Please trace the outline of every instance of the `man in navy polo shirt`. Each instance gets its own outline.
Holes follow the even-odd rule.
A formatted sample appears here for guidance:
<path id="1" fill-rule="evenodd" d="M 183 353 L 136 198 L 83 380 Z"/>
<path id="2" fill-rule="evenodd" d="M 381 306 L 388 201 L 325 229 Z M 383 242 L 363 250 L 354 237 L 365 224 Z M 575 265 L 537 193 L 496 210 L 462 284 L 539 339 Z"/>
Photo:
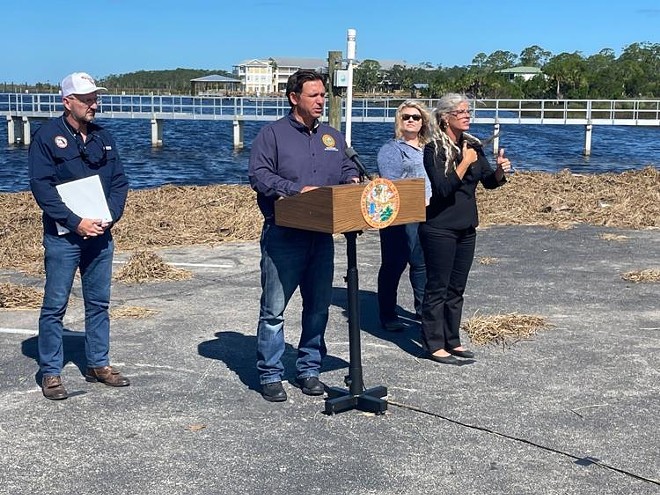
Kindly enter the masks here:
<path id="1" fill-rule="evenodd" d="M 50 400 L 66 399 L 68 395 L 61 378 L 63 363 L 63 320 L 76 271 L 80 270 L 85 311 L 85 349 L 87 361 L 86 380 L 92 382 L 100 382 L 113 387 L 129 386 L 129 380 L 109 364 L 109 308 L 113 252 L 114 248 L 110 227 L 122 217 L 128 190 L 128 183 L 113 139 L 107 131 L 93 123 L 98 103 L 98 91 L 102 90 L 88 74 L 79 72 L 66 76 L 61 84 L 64 114 L 45 123 L 35 132 L 29 151 L 28 161 L 30 184 L 34 198 L 43 212 L 43 239 L 46 282 L 39 321 L 38 352 L 43 395 Z M 80 218 L 64 202 L 56 186 L 95 175 L 99 177 L 112 220 L 98 218 Z"/>
<path id="2" fill-rule="evenodd" d="M 287 395 L 281 382 L 284 369 L 281 359 L 285 349 L 284 329 L 284 311 L 295 290 L 299 287 L 303 303 L 302 326 L 298 347 L 296 383 L 306 395 L 323 395 L 325 386 L 319 381 L 319 372 L 326 350 L 324 338 L 331 299 L 334 264 L 334 246 L 331 234 L 278 226 L 274 223 L 274 203 L 278 198 L 302 194 L 318 187 L 358 181 L 359 174 L 355 166 L 345 155 L 346 144 L 342 134 L 328 125 L 319 122 L 325 104 L 325 88 L 322 75 L 310 70 L 299 70 L 290 77 L 285 91 L 291 107 L 289 115 L 263 127 L 253 143 L 249 164 L 249 177 L 251 185 L 257 193 L 257 201 L 264 218 L 261 240 L 261 281 L 262 291 L 257 332 L 257 366 L 264 399 L 274 402 L 286 401 Z"/>

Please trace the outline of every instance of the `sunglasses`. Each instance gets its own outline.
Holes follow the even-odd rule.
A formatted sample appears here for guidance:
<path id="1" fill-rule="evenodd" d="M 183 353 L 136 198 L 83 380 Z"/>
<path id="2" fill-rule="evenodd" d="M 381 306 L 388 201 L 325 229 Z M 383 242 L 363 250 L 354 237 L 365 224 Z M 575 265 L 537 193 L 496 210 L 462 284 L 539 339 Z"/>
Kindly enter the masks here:
<path id="1" fill-rule="evenodd" d="M 95 134 L 90 134 L 89 139 L 84 143 L 78 133 L 75 136 L 75 140 L 78 150 L 80 156 L 83 161 L 94 168 L 97 168 L 104 165 L 107 161 L 107 147 L 101 138 Z M 91 160 L 87 147 L 94 143 L 101 148 L 102 152 L 100 159 L 96 160 Z"/>
<path id="2" fill-rule="evenodd" d="M 418 114 L 402 114 L 401 118 L 403 121 L 407 121 L 411 119 L 415 120 L 413 121 L 418 121 L 422 119 L 422 116 Z"/>

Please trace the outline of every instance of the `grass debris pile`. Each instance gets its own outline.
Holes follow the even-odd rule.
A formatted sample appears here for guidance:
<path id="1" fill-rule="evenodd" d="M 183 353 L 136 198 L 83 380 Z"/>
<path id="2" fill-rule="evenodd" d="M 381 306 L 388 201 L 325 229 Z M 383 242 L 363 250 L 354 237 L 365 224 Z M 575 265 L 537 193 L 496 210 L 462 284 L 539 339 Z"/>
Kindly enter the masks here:
<path id="1" fill-rule="evenodd" d="M 476 314 L 466 322 L 461 325 L 462 329 L 467 333 L 471 341 L 476 345 L 499 344 L 505 346 L 513 344 L 522 340 L 528 339 L 535 335 L 539 330 L 546 329 L 553 326 L 547 322 L 545 317 L 537 315 L 526 315 L 515 313 L 483 316 Z"/>
<path id="2" fill-rule="evenodd" d="M 115 280 L 128 283 L 140 283 L 156 281 L 179 280 L 190 279 L 192 276 L 191 272 L 171 266 L 166 263 L 155 252 L 144 250 L 140 250 L 133 254 L 129 260 L 113 277 Z"/>

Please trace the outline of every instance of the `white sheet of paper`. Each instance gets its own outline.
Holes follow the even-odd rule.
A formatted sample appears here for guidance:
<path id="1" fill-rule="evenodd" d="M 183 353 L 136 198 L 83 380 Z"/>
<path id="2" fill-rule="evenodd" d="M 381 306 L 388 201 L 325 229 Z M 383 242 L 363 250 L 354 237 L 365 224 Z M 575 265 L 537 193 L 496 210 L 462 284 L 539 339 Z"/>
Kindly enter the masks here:
<path id="1" fill-rule="evenodd" d="M 82 218 L 87 218 L 100 219 L 107 222 L 111 222 L 112 218 L 107 203 L 100 179 L 98 175 L 92 176 L 58 185 L 56 187 L 60 196 L 69 209 Z M 67 234 L 70 230 L 58 223 L 57 226 L 59 235 Z"/>

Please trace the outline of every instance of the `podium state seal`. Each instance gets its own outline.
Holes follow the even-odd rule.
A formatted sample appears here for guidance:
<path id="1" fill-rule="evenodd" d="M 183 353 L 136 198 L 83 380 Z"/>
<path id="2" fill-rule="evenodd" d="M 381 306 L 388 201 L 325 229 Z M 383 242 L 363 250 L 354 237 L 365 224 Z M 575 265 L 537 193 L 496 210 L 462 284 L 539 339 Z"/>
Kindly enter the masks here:
<path id="1" fill-rule="evenodd" d="M 391 180 L 383 178 L 378 178 L 369 182 L 365 187 L 362 194 L 361 203 L 361 208 L 363 217 L 366 223 L 373 228 L 380 229 L 389 226 L 397 217 L 400 207 L 400 197 L 399 192 L 394 184 Z"/>

